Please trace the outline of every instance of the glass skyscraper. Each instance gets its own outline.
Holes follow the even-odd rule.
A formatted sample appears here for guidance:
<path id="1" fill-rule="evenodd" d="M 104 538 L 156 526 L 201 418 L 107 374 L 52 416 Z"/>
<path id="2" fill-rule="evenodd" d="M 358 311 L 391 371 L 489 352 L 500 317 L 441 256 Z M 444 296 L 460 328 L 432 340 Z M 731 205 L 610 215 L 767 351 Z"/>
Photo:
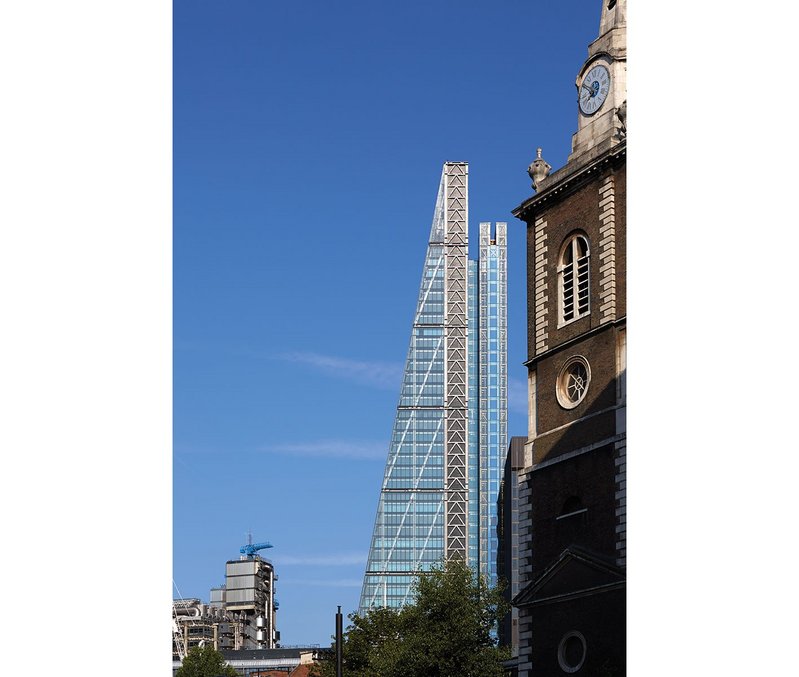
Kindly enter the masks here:
<path id="1" fill-rule="evenodd" d="M 408 352 L 361 595 L 360 611 L 383 606 L 397 607 L 411 601 L 410 590 L 414 576 L 446 558 L 461 557 L 496 584 L 496 503 L 507 444 L 507 336 L 506 223 L 497 223 L 493 238 L 491 223 L 480 223 L 480 259 L 468 260 L 468 164 L 455 161 L 444 165 L 433 219 Z"/>

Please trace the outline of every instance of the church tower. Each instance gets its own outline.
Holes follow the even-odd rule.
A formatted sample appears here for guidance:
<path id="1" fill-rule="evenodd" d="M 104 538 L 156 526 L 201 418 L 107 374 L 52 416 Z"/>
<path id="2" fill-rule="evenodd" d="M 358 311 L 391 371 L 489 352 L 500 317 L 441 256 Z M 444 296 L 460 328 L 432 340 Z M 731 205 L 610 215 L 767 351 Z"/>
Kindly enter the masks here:
<path id="1" fill-rule="evenodd" d="M 540 150 L 528 170 L 535 193 L 512 212 L 527 225 L 528 369 L 528 433 L 519 480 L 519 593 L 513 601 L 519 612 L 519 676 L 625 675 L 626 529 L 626 246 L 626 0 L 602 0 L 598 38 L 588 47 L 588 57 L 575 76 L 577 126 L 567 164 L 553 173 Z"/>

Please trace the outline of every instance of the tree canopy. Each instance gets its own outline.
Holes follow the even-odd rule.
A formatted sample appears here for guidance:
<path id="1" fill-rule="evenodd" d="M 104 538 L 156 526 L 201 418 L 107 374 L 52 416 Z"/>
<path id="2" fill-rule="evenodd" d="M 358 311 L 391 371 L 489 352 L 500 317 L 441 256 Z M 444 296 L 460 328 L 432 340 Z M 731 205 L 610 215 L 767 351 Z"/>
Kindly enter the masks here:
<path id="1" fill-rule="evenodd" d="M 400 609 L 373 609 L 362 616 L 354 612 L 348 616 L 351 622 L 344 634 L 343 653 L 344 672 L 347 677 L 500 677 L 504 675 L 502 661 L 510 656 L 507 650 L 497 647 L 493 631 L 498 620 L 506 612 L 506 604 L 497 589 L 492 589 L 462 561 L 452 560 L 419 575 L 414 585 L 414 602 Z M 319 677 L 335 677 L 335 650 L 311 672 Z"/>
<path id="2" fill-rule="evenodd" d="M 175 677 L 238 677 L 238 674 L 233 667 L 229 666 L 220 652 L 214 649 L 212 645 L 208 644 L 203 647 L 194 647 L 189 650 L 180 667 L 176 672 Z"/>

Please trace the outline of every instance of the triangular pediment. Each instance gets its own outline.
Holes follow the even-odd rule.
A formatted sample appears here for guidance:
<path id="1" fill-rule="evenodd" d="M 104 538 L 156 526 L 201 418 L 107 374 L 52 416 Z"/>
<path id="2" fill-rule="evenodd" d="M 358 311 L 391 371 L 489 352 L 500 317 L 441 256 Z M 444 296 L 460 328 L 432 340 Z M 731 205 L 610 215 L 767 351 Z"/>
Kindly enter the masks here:
<path id="1" fill-rule="evenodd" d="M 572 546 L 562 552 L 556 561 L 540 576 L 517 595 L 513 602 L 513 606 L 530 606 L 538 603 L 555 601 L 594 591 L 605 589 L 614 589 L 624 585 L 626 578 L 625 571 L 607 559 L 576 547 Z"/>

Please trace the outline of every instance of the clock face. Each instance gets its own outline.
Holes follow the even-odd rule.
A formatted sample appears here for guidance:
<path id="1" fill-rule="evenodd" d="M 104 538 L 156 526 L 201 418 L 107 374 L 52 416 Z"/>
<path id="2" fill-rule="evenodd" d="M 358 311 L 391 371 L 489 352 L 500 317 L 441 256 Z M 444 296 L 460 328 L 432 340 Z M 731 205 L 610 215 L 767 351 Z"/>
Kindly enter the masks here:
<path id="1" fill-rule="evenodd" d="M 579 107 L 582 113 L 586 115 L 591 115 L 597 111 L 602 105 L 606 99 L 610 90 L 610 75 L 608 70 L 604 65 L 598 64 L 589 69 L 582 81 L 579 93 Z"/>

